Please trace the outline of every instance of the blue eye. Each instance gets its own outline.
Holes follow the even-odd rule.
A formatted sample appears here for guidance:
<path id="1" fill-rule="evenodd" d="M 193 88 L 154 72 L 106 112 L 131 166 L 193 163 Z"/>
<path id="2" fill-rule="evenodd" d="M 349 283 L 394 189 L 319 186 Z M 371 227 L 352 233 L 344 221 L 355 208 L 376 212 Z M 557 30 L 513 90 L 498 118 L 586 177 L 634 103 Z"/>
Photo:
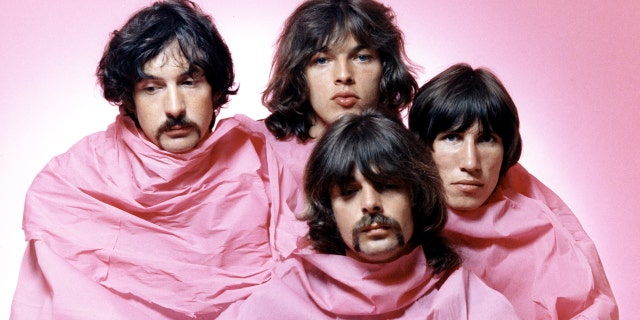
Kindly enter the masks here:
<path id="1" fill-rule="evenodd" d="M 372 60 L 372 56 L 370 55 L 363 54 L 359 54 L 358 56 L 357 54 L 356 60 L 364 62 Z"/>
<path id="2" fill-rule="evenodd" d="M 441 138 L 444 140 L 452 142 L 459 140 L 459 136 L 457 134 L 453 133 L 450 133 L 445 135 Z"/>
<path id="3" fill-rule="evenodd" d="M 314 61 L 315 64 L 321 64 L 319 65 L 325 64 L 329 61 L 328 60 L 326 57 L 318 57 L 320 58 L 316 58 Z"/>

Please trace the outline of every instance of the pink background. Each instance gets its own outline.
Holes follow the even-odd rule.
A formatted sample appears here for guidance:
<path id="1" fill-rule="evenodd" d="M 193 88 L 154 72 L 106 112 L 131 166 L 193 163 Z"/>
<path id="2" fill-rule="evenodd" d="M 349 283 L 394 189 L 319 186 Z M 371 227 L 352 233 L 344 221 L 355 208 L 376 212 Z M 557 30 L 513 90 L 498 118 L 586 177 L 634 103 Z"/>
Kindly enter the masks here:
<path id="1" fill-rule="evenodd" d="M 636 146 L 640 114 L 640 0 L 620 0 L 615 3 L 600 1 L 463 1 L 387 0 L 397 13 L 399 26 L 405 31 L 408 54 L 422 68 L 418 76 L 421 84 L 451 64 L 462 61 L 491 68 L 502 79 L 518 106 L 522 123 L 524 150 L 521 163 L 560 195 L 574 211 L 596 244 L 620 307 L 622 320 L 640 314 L 638 301 L 640 282 L 639 206 L 640 149 Z M 0 217 L 0 319 L 8 315 L 20 261 L 25 245 L 21 227 L 23 199 L 31 180 L 50 158 L 68 149 L 75 141 L 92 132 L 104 129 L 114 118 L 116 110 L 102 99 L 93 73 L 110 31 L 120 26 L 132 12 L 150 1 L 47 1 L 3 1 L 0 5 L 0 108 L 3 122 L 0 126 L 0 200 L 4 208 Z M 300 1 L 296 0 L 234 0 L 230 1 L 201 1 L 201 6 L 214 17 L 234 56 L 240 92 L 222 113 L 224 117 L 241 112 L 255 118 L 265 117 L 266 111 L 260 104 L 260 93 L 268 77 L 273 44 L 285 18 Z"/>

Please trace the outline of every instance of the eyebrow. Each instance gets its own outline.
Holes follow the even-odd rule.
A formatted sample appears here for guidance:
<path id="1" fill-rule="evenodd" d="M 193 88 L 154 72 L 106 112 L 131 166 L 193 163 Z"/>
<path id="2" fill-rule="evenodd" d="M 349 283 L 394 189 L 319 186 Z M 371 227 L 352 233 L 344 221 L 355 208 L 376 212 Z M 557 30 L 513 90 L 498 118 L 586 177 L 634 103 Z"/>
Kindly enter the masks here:
<path id="1" fill-rule="evenodd" d="M 375 50 L 367 46 L 360 44 L 359 45 L 353 48 L 350 52 L 353 53 L 363 50 L 368 49 L 372 50 L 376 51 Z"/>
<path id="2" fill-rule="evenodd" d="M 374 50 L 375 51 L 376 50 L 368 46 L 362 44 L 358 44 L 358 45 L 354 47 L 349 50 L 349 53 L 353 53 L 366 49 Z M 323 47 L 319 49 L 316 53 L 324 53 L 333 51 L 331 48 L 335 46 L 323 46 Z"/>
<path id="3" fill-rule="evenodd" d="M 189 70 L 188 70 L 182 73 L 178 76 L 178 78 L 187 76 L 188 77 L 195 77 L 204 76 L 204 71 L 199 68 L 195 67 L 197 68 L 191 68 L 194 70 L 190 72 Z M 143 75 L 138 82 L 148 80 L 161 80 L 161 78 L 155 75 L 150 74 L 143 72 Z"/>

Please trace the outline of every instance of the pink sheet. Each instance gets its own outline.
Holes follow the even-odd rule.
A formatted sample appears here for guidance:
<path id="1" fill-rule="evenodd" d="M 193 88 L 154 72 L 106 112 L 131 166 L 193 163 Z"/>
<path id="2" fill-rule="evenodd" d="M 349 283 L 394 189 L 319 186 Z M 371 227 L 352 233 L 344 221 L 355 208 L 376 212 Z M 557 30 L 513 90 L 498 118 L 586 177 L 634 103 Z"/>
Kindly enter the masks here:
<path id="1" fill-rule="evenodd" d="M 302 142 L 294 136 L 292 136 L 285 140 L 278 140 L 267 128 L 263 120 L 254 120 L 244 115 L 239 114 L 234 116 L 234 119 L 241 123 L 254 132 L 258 132 L 264 135 L 267 143 L 274 151 L 279 163 L 290 172 L 293 179 L 299 183 L 300 190 L 302 190 L 302 184 L 305 166 L 310 155 L 318 140 L 312 139 Z"/>
<path id="2" fill-rule="evenodd" d="M 447 276 L 432 274 L 432 269 L 427 265 L 422 248 L 418 247 L 411 253 L 389 263 L 381 264 L 370 264 L 359 262 L 347 256 L 319 254 L 294 255 L 276 267 L 271 284 L 261 288 L 246 300 L 232 305 L 218 319 L 413 319 L 517 319 L 514 309 L 504 296 L 489 288 L 475 276 L 464 269 L 458 269 Z"/>
<path id="3" fill-rule="evenodd" d="M 274 155 L 280 183 L 280 190 L 273 190 L 278 193 L 280 200 L 276 224 L 276 228 L 280 230 L 286 230 L 286 232 L 280 232 L 275 242 L 276 247 L 282 252 L 290 253 L 294 251 L 301 253 L 314 253 L 309 244 L 304 238 L 308 231 L 307 223 L 298 219 L 304 214 L 305 204 L 303 190 L 303 176 L 306 163 L 317 141 L 313 139 L 302 142 L 294 137 L 284 140 L 278 140 L 266 127 L 264 121 L 260 120 L 256 121 L 246 116 L 239 114 L 232 118 L 250 130 L 265 137 L 268 151 Z"/>
<path id="4" fill-rule="evenodd" d="M 549 190 L 527 173 L 521 166 L 517 165 L 514 172 L 509 172 L 507 177 L 490 198 L 488 204 L 472 212 L 465 213 L 450 211 L 446 234 L 458 246 L 464 260 L 463 265 L 475 273 L 490 286 L 504 294 L 513 304 L 523 319 L 618 319 L 618 310 L 594 246 L 571 211 Z M 538 199 L 530 198 L 518 192 L 513 186 Z M 529 182 L 525 185 L 517 180 Z"/>
<path id="5" fill-rule="evenodd" d="M 619 319 L 618 308 L 595 246 L 573 213 L 559 197 L 520 165 L 516 163 L 499 182 L 503 190 L 513 195 L 509 200 L 509 205 L 515 207 L 514 212 L 519 212 L 521 219 L 517 220 L 515 215 L 507 218 L 510 228 L 528 230 L 508 235 L 501 239 L 504 250 L 498 253 L 498 258 L 507 260 L 508 264 L 495 267 L 490 264 L 496 261 L 483 262 L 485 255 L 490 257 L 497 252 L 479 250 L 477 260 L 468 259 L 466 264 L 478 272 L 482 279 L 492 278 L 493 287 L 512 300 L 525 319 L 535 319 L 537 314 L 543 319 L 560 319 L 569 314 L 588 319 Z M 245 118 L 239 120 L 255 131 L 263 133 L 267 137 L 267 142 L 277 155 L 279 163 L 292 173 L 291 177 L 301 186 L 304 166 L 316 141 L 301 143 L 295 139 L 283 141 L 276 140 L 261 121 L 255 121 Z M 478 241 L 478 247 L 487 241 L 483 232 L 496 232 L 488 221 L 495 217 L 502 223 L 503 219 L 489 214 L 478 223 L 487 223 L 482 230 L 476 230 L 476 225 L 456 218 L 452 213 L 448 228 L 469 237 L 466 241 Z M 284 206 L 287 212 L 301 213 L 304 208 L 302 195 L 292 197 Z M 524 275 L 509 285 L 514 271 L 523 271 Z M 535 278 L 547 281 L 534 287 L 531 282 Z M 512 261 L 526 261 L 527 266 L 514 265 Z M 578 274 L 562 277 L 576 269 Z M 287 183 L 284 188 L 291 187 L 295 183 Z M 535 276 L 526 272 L 536 272 L 541 274 Z M 561 285 L 567 285 L 568 290 L 562 290 Z M 557 283 L 552 279 L 561 278 Z M 549 290 L 544 290 L 545 285 L 549 286 Z M 562 247 L 566 252 L 558 251 Z M 540 224 L 542 229 L 536 229 Z"/>
<path id="6" fill-rule="evenodd" d="M 212 317 L 234 301 L 246 298 L 255 288 L 268 281 L 273 263 L 289 253 L 277 250 L 276 239 L 292 237 L 278 234 L 275 219 L 280 206 L 278 195 L 280 177 L 268 175 L 277 172 L 271 152 L 265 148 L 264 137 L 258 133 L 251 133 L 234 119 L 223 120 L 213 134 L 195 150 L 181 155 L 160 151 L 140 134 L 130 119 L 120 116 L 106 131 L 91 135 L 80 141 L 67 152 L 53 159 L 35 179 L 27 194 L 23 226 L 28 244 L 12 306 L 11 319 L 186 319 Z M 293 242 L 286 251 L 296 248 Z"/>

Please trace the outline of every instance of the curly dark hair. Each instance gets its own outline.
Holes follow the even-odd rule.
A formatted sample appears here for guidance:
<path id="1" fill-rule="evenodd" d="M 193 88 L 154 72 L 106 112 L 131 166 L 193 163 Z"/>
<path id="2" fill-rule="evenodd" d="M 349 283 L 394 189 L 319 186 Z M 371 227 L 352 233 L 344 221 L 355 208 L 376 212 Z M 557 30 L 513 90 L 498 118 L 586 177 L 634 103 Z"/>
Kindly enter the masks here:
<path id="1" fill-rule="evenodd" d="M 503 141 L 504 154 L 500 174 L 504 175 L 506 171 L 518 162 L 522 151 L 522 141 L 519 129 L 519 118 L 515 104 L 504 86 L 494 73 L 485 68 L 473 69 L 469 64 L 459 63 L 448 68 L 430 80 L 419 89 L 409 112 L 409 129 L 418 134 L 421 140 L 431 147 L 437 135 L 443 132 L 464 132 L 475 123 L 479 123 L 484 131 L 497 134 Z"/>
<path id="2" fill-rule="evenodd" d="M 389 116 L 400 117 L 400 111 L 408 105 L 418 87 L 411 62 L 406 55 L 404 44 L 404 35 L 395 23 L 395 14 L 390 8 L 374 0 L 310 0 L 301 4 L 287 19 L 278 40 L 271 70 L 271 76 L 262 97 L 263 104 L 273 113 L 266 119 L 267 128 L 279 139 L 285 139 L 293 135 L 303 141 L 310 139 L 309 130 L 313 123 L 313 110 L 309 100 L 309 90 L 304 73 L 304 69 L 314 55 L 330 45 L 352 36 L 361 44 L 376 51 L 382 62 L 382 78 L 379 85 L 379 108 Z"/>
<path id="3" fill-rule="evenodd" d="M 451 270 L 460 265 L 460 257 L 448 246 L 441 233 L 447 221 L 446 203 L 441 180 L 430 153 L 424 144 L 400 122 L 371 109 L 359 115 L 353 114 L 344 115 L 329 126 L 314 149 L 307 164 L 304 181 L 304 188 L 307 204 L 305 215 L 309 228 L 308 236 L 317 252 L 345 255 L 346 245 L 340 235 L 331 203 L 331 191 L 335 188 L 346 188 L 354 179 L 354 169 L 357 168 L 365 178 L 375 185 L 385 185 L 390 184 L 402 186 L 409 190 L 412 203 L 412 214 L 415 232 L 409 241 L 415 245 L 422 245 L 427 260 L 436 272 Z"/>
<path id="4" fill-rule="evenodd" d="M 145 78 L 144 64 L 155 57 L 173 42 L 177 41 L 182 53 L 189 63 L 189 73 L 203 72 L 207 81 L 212 86 L 213 106 L 215 111 L 229 101 L 229 96 L 238 93 L 234 87 L 234 74 L 232 58 L 229 49 L 214 24 L 210 16 L 206 15 L 195 3 L 187 0 L 168 0 L 156 2 L 150 6 L 142 9 L 131 16 L 121 29 L 113 32 L 97 68 L 98 81 L 103 90 L 103 97 L 111 103 L 120 107 L 137 123 L 133 98 L 133 90 L 136 83 Z"/>

